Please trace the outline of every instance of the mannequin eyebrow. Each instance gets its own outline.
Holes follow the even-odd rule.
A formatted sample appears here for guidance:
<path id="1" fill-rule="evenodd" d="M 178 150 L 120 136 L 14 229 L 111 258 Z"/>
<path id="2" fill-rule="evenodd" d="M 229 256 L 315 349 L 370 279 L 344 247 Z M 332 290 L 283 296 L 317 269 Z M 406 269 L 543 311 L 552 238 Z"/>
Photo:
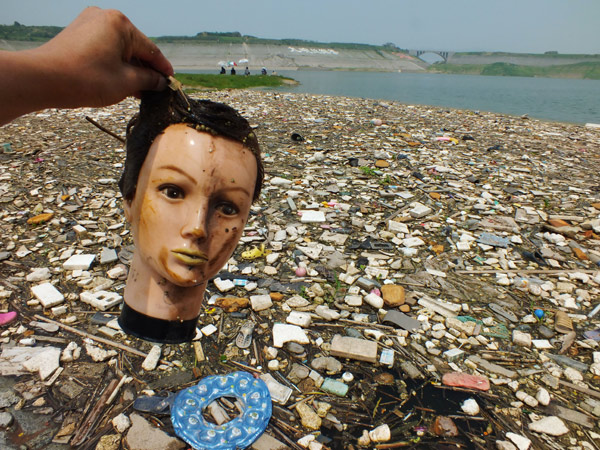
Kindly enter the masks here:
<path id="1" fill-rule="evenodd" d="M 248 190 L 240 186 L 237 186 L 233 187 L 226 187 L 219 190 L 215 192 L 216 194 L 228 192 L 241 192 L 245 194 L 246 194 L 246 196 L 250 197 L 250 194 Z"/>
<path id="2" fill-rule="evenodd" d="M 179 167 L 171 165 L 165 165 L 167 166 L 162 166 L 157 169 L 162 170 L 162 169 L 166 170 L 170 170 L 178 173 L 184 176 L 189 179 L 192 183 L 197 184 L 197 182 L 195 178 L 194 178 Z"/>

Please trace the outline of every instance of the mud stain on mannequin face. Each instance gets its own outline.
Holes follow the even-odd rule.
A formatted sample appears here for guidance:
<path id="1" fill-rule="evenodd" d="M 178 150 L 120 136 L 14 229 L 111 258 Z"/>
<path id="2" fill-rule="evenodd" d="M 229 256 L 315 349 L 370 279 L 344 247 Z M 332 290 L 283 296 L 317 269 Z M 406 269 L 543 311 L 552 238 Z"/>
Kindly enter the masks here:
<path id="1" fill-rule="evenodd" d="M 161 247 L 159 254 L 159 261 L 161 265 L 174 282 L 177 283 L 186 284 L 186 280 L 185 280 L 176 273 L 170 270 L 168 263 L 168 259 L 170 252 L 166 247 Z"/>

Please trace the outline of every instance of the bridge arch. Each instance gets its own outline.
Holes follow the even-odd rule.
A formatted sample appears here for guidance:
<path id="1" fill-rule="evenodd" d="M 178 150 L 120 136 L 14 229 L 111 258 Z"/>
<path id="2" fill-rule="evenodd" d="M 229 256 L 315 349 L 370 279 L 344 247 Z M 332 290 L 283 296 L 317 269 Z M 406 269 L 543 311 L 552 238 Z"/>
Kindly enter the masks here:
<path id="1" fill-rule="evenodd" d="M 454 52 L 439 50 L 410 50 L 409 53 L 410 55 L 415 56 L 420 59 L 423 60 L 422 56 L 426 54 L 434 54 L 439 56 L 446 63 L 447 63 L 449 59 L 453 54 Z"/>

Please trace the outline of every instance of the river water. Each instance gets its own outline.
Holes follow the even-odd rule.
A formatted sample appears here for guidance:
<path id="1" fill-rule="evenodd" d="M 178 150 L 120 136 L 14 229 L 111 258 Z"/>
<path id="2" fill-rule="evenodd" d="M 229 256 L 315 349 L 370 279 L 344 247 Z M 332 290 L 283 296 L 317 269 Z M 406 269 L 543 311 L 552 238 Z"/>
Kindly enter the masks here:
<path id="1" fill-rule="evenodd" d="M 564 79 L 433 74 L 327 71 L 282 71 L 278 74 L 291 77 L 301 83 L 297 86 L 276 88 L 277 91 L 288 92 L 309 93 L 399 101 L 408 104 L 430 105 L 461 109 L 496 112 L 520 116 L 526 114 L 530 117 L 547 120 L 582 124 L 587 123 L 600 123 L 600 80 L 582 80 Z"/>

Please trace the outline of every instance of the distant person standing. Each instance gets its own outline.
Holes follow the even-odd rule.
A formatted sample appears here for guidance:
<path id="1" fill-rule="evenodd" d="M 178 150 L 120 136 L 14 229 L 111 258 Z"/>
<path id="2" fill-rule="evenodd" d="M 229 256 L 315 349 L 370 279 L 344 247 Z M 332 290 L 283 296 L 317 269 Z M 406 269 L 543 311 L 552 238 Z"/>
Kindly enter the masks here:
<path id="1" fill-rule="evenodd" d="M 248 66 L 246 66 L 244 74 L 245 76 L 249 76 L 250 74 L 250 72 Z"/>
<path id="2" fill-rule="evenodd" d="M 267 71 L 266 67 L 263 67 L 261 71 L 261 75 L 267 75 Z"/>
<path id="3" fill-rule="evenodd" d="M 220 74 L 226 74 L 226 70 L 224 66 L 221 66 Z"/>
<path id="4" fill-rule="evenodd" d="M 230 72 L 231 75 L 236 75 L 235 67 L 233 65 Z"/>

